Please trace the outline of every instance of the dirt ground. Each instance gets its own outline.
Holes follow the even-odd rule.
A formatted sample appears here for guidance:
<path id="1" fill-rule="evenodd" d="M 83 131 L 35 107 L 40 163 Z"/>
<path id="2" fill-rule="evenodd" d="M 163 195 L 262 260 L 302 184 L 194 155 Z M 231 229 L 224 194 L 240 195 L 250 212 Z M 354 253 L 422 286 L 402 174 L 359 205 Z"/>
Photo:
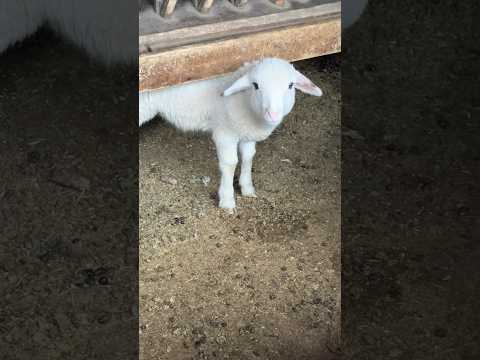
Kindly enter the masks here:
<path id="1" fill-rule="evenodd" d="M 215 197 L 218 184 L 217 160 L 213 143 L 208 135 L 181 133 L 158 118 L 141 130 L 139 140 L 140 240 L 140 359 L 320 359 L 333 357 L 338 350 L 340 327 L 340 80 L 338 57 L 297 62 L 297 67 L 322 88 L 324 96 L 320 98 L 299 95 L 295 109 L 269 139 L 258 145 L 253 173 L 258 199 L 243 198 L 237 193 L 237 214 L 229 215 L 218 209 Z"/>

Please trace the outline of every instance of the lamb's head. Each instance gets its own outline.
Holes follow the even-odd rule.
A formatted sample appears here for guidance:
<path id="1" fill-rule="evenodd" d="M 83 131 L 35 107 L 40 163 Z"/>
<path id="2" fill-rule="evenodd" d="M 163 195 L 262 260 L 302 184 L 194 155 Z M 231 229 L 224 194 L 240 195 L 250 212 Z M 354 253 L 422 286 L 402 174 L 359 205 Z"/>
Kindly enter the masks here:
<path id="1" fill-rule="evenodd" d="M 252 109 L 260 118 L 268 124 L 274 126 L 278 125 L 283 119 L 292 110 L 295 100 L 295 88 L 310 95 L 319 96 L 323 95 L 321 89 L 305 76 L 298 71 L 288 62 L 284 60 L 275 58 L 267 58 L 252 65 L 248 72 L 233 83 L 229 88 L 224 91 L 223 95 L 228 96 L 243 91 L 248 91 Z"/>

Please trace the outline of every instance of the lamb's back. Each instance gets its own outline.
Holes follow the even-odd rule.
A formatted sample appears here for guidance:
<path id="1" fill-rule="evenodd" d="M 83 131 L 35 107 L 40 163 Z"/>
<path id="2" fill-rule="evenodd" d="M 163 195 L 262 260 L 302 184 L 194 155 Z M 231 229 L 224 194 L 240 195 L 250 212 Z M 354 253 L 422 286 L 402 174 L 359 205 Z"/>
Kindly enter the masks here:
<path id="1" fill-rule="evenodd" d="M 140 92 L 139 97 L 139 124 L 140 126 L 153 118 L 154 116 L 159 115 L 179 129 L 186 131 L 211 131 L 228 123 L 229 117 L 228 111 L 226 105 L 228 99 L 222 96 L 224 90 L 245 73 L 247 67 L 243 67 L 235 72 L 210 79 L 200 80 L 178 85 L 171 86 L 156 90 L 151 90 Z"/>
<path id="2" fill-rule="evenodd" d="M 223 128 L 237 134 L 242 137 L 258 130 L 249 106 L 248 95 L 244 93 L 240 93 L 227 97 L 222 96 L 223 92 L 239 78 L 245 74 L 255 63 L 247 63 L 234 72 L 210 79 L 200 80 L 155 90 L 142 91 L 139 95 L 139 126 L 159 115 L 179 129 L 186 131 L 204 131 L 211 132 L 219 128 Z M 259 137 L 265 137 L 263 133 Z"/>

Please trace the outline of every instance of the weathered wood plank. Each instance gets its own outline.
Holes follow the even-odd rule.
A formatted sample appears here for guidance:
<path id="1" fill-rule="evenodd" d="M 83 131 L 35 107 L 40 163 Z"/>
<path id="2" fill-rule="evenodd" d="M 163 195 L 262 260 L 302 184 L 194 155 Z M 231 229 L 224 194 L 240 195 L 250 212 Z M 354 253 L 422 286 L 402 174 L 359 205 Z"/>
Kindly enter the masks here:
<path id="1" fill-rule="evenodd" d="M 292 61 L 310 58 L 340 51 L 341 47 L 341 30 L 340 15 L 318 22 L 306 24 L 299 24 L 283 28 L 241 35 L 206 43 L 200 43 L 163 51 L 153 54 L 140 55 L 139 90 L 155 89 L 196 80 L 209 78 L 233 71 L 243 64 L 244 62 L 266 57 L 277 57 Z"/>
<path id="2" fill-rule="evenodd" d="M 244 18 L 228 21 L 221 21 L 214 23 L 184 28 L 158 33 L 140 36 L 139 39 L 139 50 L 140 54 L 152 52 L 157 52 L 180 46 L 188 45 L 199 42 L 213 41 L 231 35 L 237 35 L 268 30 L 292 25 L 317 21 L 323 18 L 336 17 L 340 17 L 341 7 L 341 2 L 335 2 L 320 5 L 305 9 L 305 8 L 270 14 L 248 18 Z"/>

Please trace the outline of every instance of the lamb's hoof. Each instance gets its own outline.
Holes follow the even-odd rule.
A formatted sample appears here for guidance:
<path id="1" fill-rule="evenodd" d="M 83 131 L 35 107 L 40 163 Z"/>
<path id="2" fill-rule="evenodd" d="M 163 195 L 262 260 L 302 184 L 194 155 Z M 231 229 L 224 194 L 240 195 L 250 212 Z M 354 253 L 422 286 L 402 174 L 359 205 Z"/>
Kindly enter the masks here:
<path id="1" fill-rule="evenodd" d="M 244 187 L 241 192 L 243 197 L 257 198 L 254 187 L 253 186 L 251 187 Z"/>
<path id="2" fill-rule="evenodd" d="M 235 208 L 220 207 L 224 212 L 230 215 L 234 215 L 236 212 L 236 208 L 234 207 Z"/>
<path id="3" fill-rule="evenodd" d="M 224 210 L 229 214 L 234 214 L 235 212 L 235 201 L 230 199 L 226 200 L 221 200 L 219 203 L 219 207 Z"/>
<path id="4" fill-rule="evenodd" d="M 227 208 L 229 209 L 224 209 L 225 212 L 229 215 L 234 215 L 236 212 L 236 208 Z"/>

